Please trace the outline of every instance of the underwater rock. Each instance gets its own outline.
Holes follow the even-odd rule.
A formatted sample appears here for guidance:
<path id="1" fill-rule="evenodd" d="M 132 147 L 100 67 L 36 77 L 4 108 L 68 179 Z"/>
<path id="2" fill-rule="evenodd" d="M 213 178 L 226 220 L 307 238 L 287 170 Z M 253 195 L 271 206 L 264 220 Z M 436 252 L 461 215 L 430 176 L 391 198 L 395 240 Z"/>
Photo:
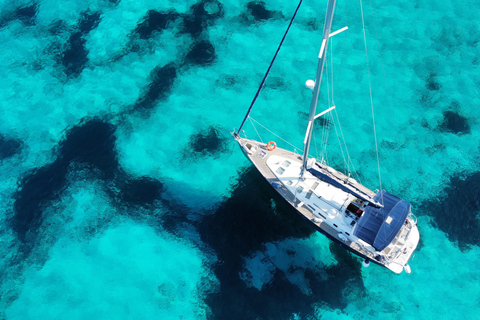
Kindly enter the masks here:
<path id="1" fill-rule="evenodd" d="M 443 111 L 443 122 L 439 125 L 440 131 L 454 133 L 458 135 L 467 134 L 471 133 L 469 124 L 467 118 L 460 114 L 454 111 Z"/>
<path id="2" fill-rule="evenodd" d="M 58 199 L 61 193 L 66 188 L 68 170 L 71 162 L 76 162 L 86 164 L 101 171 L 104 178 L 112 178 L 118 166 L 115 148 L 115 127 L 108 123 L 96 119 L 84 122 L 68 131 L 65 140 L 59 145 L 57 161 L 27 173 L 19 183 L 19 189 L 14 196 L 14 215 L 12 223 L 12 227 L 22 241 L 32 240 L 27 236 L 29 232 L 35 234 L 42 221 L 42 212 L 51 202 Z"/>
<path id="3" fill-rule="evenodd" d="M 27 248 L 35 245 L 34 240 L 42 223 L 44 210 L 54 202 L 59 200 L 69 183 L 67 176 L 74 177 L 101 179 L 105 182 L 107 194 L 121 207 L 136 205 L 150 207 L 158 200 L 173 212 L 178 212 L 184 209 L 180 204 L 172 203 L 162 198 L 163 186 L 162 182 L 149 177 L 132 178 L 120 168 L 115 147 L 116 141 L 115 132 L 117 127 L 100 119 L 81 120 L 80 124 L 68 130 L 64 139 L 59 145 L 57 159 L 52 163 L 27 173 L 19 183 L 19 188 L 14 197 L 14 215 L 11 222 L 12 228 L 23 243 L 27 244 Z M 75 176 L 70 173 L 81 169 L 81 175 Z"/>
<path id="4" fill-rule="evenodd" d="M 28 26 L 32 26 L 35 25 L 36 21 L 36 17 L 38 13 L 38 4 L 34 3 L 34 4 L 16 9 L 14 15 L 13 14 L 14 19 L 18 19 L 19 20 L 23 23 Z"/>
<path id="5" fill-rule="evenodd" d="M 100 13 L 83 13 L 78 26 L 79 31 L 75 32 L 71 34 L 63 52 L 61 54 L 60 61 L 64 67 L 65 74 L 69 77 L 78 77 L 85 67 L 88 62 L 88 51 L 85 46 L 86 42 L 84 37 L 99 24 L 101 17 Z"/>
<path id="6" fill-rule="evenodd" d="M 115 148 L 115 143 L 116 139 L 115 134 L 116 127 L 111 124 L 98 119 L 84 121 L 79 125 L 71 129 L 67 132 L 66 139 L 60 145 L 60 154 L 59 158 L 68 163 L 72 161 L 89 164 L 95 167 L 104 173 L 105 177 L 111 178 L 116 170 L 118 169 L 119 165 Z"/>
<path id="7" fill-rule="evenodd" d="M 181 15 L 174 11 L 169 11 L 164 13 L 153 10 L 149 10 L 146 16 L 137 26 L 134 32 L 139 35 L 140 39 L 149 39 L 154 32 L 158 32 L 168 28 L 169 23 L 176 20 Z"/>
<path id="8" fill-rule="evenodd" d="M 480 246 L 480 172 L 475 172 L 469 175 L 457 174 L 451 177 L 449 183 L 444 189 L 440 198 L 428 200 L 421 205 L 421 211 L 425 212 L 433 218 L 433 223 L 435 227 L 445 232 L 450 241 L 457 243 L 461 250 L 467 250 L 473 245 Z"/>
<path id="9" fill-rule="evenodd" d="M 159 181 L 153 179 L 149 177 L 142 177 L 137 179 L 131 179 L 124 181 L 118 178 L 116 184 L 119 191 L 118 195 L 121 200 L 135 205 L 141 205 L 148 206 L 153 205 L 155 201 L 159 199 L 163 188 L 163 184 Z"/>
<path id="10" fill-rule="evenodd" d="M 58 199 L 60 193 L 63 189 L 66 181 L 67 167 L 65 161 L 58 160 L 53 163 L 35 170 L 27 174 L 22 180 L 19 185 L 19 189 L 14 196 L 14 210 L 15 212 L 12 223 L 12 228 L 17 234 L 20 240 L 24 242 L 32 240 L 27 235 L 30 230 L 35 234 L 37 228 L 41 225 L 42 219 L 42 212 L 46 205 L 51 201 Z"/>
<path id="11" fill-rule="evenodd" d="M 255 19 L 260 20 L 265 20 L 269 19 L 273 17 L 273 12 L 266 9 L 265 4 L 263 1 L 252 1 L 247 4 L 248 13 L 249 12 Z"/>
<path id="12" fill-rule="evenodd" d="M 3 160 L 13 156 L 19 152 L 20 152 L 22 145 L 21 141 L 14 139 L 8 138 L 0 134 L 0 160 Z"/>
<path id="13" fill-rule="evenodd" d="M 191 136 L 189 143 L 189 150 L 193 152 L 197 156 L 206 156 L 217 155 L 222 152 L 226 151 L 226 138 L 221 136 L 220 132 L 218 128 L 214 126 L 211 126 L 206 129 L 198 133 Z"/>
<path id="14" fill-rule="evenodd" d="M 310 235 L 315 231 L 306 223 L 296 213 L 271 187 L 258 172 L 249 167 L 241 173 L 237 184 L 232 191 L 231 196 L 222 203 L 214 213 L 205 217 L 199 225 L 199 231 L 203 241 L 207 243 L 216 251 L 219 258 L 227 263 L 240 264 L 241 257 L 261 249 L 262 245 L 267 242 L 281 240 L 291 237 L 304 238 Z"/>
<path id="15" fill-rule="evenodd" d="M 252 1 L 247 4 L 247 13 L 245 16 L 246 20 L 249 21 L 253 20 L 260 21 L 277 18 L 283 18 L 283 14 L 279 11 L 272 11 L 267 9 L 264 1 Z"/>
<path id="16" fill-rule="evenodd" d="M 177 76 L 177 71 L 175 66 L 172 62 L 162 67 L 159 66 L 153 69 L 150 75 L 151 82 L 148 85 L 144 93 L 137 101 L 134 107 L 135 110 L 142 109 L 150 109 L 155 107 L 155 103 L 161 100 L 166 98 L 170 92 L 173 86 L 175 79 Z"/>
<path id="17" fill-rule="evenodd" d="M 154 42 L 146 42 L 143 40 L 151 38 L 154 34 L 171 27 L 179 27 L 178 33 L 187 33 L 191 35 L 193 39 L 192 45 L 189 48 L 190 52 L 184 54 L 186 65 L 203 64 L 207 64 L 212 62 L 216 59 L 215 49 L 211 43 L 207 40 L 208 35 L 203 32 L 218 19 L 224 15 L 223 6 L 218 0 L 201 0 L 191 6 L 188 13 L 183 14 L 173 10 L 163 12 L 154 10 L 148 11 L 146 16 L 139 22 L 124 50 L 113 57 L 110 61 L 117 61 L 131 52 L 151 52 L 154 48 Z M 181 60 L 177 64 L 182 65 Z"/>
<path id="18" fill-rule="evenodd" d="M 441 86 L 438 82 L 436 78 L 436 74 L 432 73 L 430 73 L 430 74 L 426 80 L 426 88 L 431 91 L 436 91 L 440 90 Z"/>
<path id="19" fill-rule="evenodd" d="M 223 5 L 217 0 L 201 0 L 201 1 L 191 6 L 190 13 L 185 15 L 183 22 L 184 28 L 183 32 L 189 33 L 194 37 L 198 37 L 203 31 L 217 19 L 223 17 L 224 14 L 223 9 Z"/>
<path id="20" fill-rule="evenodd" d="M 16 9 L 0 19 L 0 28 L 7 26 L 11 22 L 17 20 L 21 21 L 25 26 L 31 26 L 35 25 L 36 21 L 36 17 L 38 13 L 38 6 L 37 2 L 27 6 L 20 7 Z"/>
<path id="21" fill-rule="evenodd" d="M 344 308 L 349 304 L 342 296 L 346 284 L 353 281 L 359 288 L 363 288 L 362 278 L 359 274 L 360 263 L 347 252 L 336 244 L 332 244 L 333 250 L 339 249 L 336 255 L 339 264 L 328 267 L 324 270 L 329 276 L 326 280 L 313 269 L 305 265 L 305 275 L 312 289 L 312 294 L 303 294 L 298 286 L 291 283 L 281 269 L 275 267 L 273 278 L 260 290 L 247 285 L 240 275 L 244 269 L 244 258 L 262 249 L 266 243 L 292 238 L 306 238 L 316 231 L 294 211 L 272 188 L 256 170 L 249 167 L 241 175 L 229 198 L 224 201 L 213 214 L 205 216 L 198 226 L 201 240 L 214 250 L 219 262 L 214 267 L 215 274 L 220 283 L 220 290 L 208 295 L 205 300 L 210 307 L 214 319 L 272 319 L 288 319 L 294 313 L 313 314 L 315 302 L 324 302 L 333 308 Z"/>
<path id="22" fill-rule="evenodd" d="M 88 52 L 85 46 L 86 41 L 83 37 L 82 32 L 76 32 L 69 37 L 68 43 L 64 51 L 61 56 L 61 62 L 65 69 L 65 74 L 69 77 L 76 77 L 80 75 L 88 61 Z"/>
<path id="23" fill-rule="evenodd" d="M 190 64 L 207 65 L 212 63 L 216 59 L 215 48 L 210 42 L 206 40 L 201 41 L 197 42 L 192 46 L 190 50 L 186 56 L 186 62 Z"/>
<path id="24" fill-rule="evenodd" d="M 88 13 L 90 12 L 85 12 L 81 15 L 82 17 L 79 23 L 79 29 L 82 34 L 85 35 L 97 27 L 100 22 L 101 18 L 101 14 L 98 12 Z"/>
<path id="25" fill-rule="evenodd" d="M 321 136 L 323 128 L 330 128 L 333 124 L 328 118 L 324 117 L 320 117 L 315 120 L 314 127 L 313 129 L 315 133 Z M 303 128 L 304 125 L 306 120 L 307 122 L 309 114 L 307 112 L 299 111 L 296 113 L 301 117 L 299 118 L 303 120 L 300 123 Z"/>

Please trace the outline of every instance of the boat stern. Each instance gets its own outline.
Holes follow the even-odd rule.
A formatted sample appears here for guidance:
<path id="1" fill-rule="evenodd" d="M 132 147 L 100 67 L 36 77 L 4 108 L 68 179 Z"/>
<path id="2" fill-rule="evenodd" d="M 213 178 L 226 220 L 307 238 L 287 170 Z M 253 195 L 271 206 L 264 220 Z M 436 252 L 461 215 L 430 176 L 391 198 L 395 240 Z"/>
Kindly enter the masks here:
<path id="1" fill-rule="evenodd" d="M 384 251 L 386 259 L 385 266 L 389 269 L 396 273 L 401 273 L 404 269 L 407 273 L 411 273 L 411 269 L 408 263 L 418 245 L 420 237 L 419 231 L 416 222 L 413 218 L 413 216 L 409 216 L 406 220 L 404 226 L 400 231 L 396 238 Z"/>

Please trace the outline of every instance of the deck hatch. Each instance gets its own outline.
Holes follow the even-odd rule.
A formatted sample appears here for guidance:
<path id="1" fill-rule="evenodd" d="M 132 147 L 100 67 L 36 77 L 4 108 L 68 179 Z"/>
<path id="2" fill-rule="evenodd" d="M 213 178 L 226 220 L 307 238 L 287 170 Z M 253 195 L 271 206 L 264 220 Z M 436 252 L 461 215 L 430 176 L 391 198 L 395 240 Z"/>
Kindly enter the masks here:
<path id="1" fill-rule="evenodd" d="M 287 160 L 285 160 L 282 164 L 284 167 L 288 168 L 291 164 L 291 162 Z"/>
<path id="2" fill-rule="evenodd" d="M 306 198 L 309 199 L 310 199 L 313 192 L 313 190 L 309 190 L 306 195 Z"/>

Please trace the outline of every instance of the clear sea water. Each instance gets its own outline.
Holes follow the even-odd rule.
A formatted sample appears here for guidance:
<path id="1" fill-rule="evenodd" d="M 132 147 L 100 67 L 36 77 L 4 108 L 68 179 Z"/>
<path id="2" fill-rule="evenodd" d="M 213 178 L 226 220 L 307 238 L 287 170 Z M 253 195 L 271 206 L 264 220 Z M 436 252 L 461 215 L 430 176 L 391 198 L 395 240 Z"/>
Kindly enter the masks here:
<path id="1" fill-rule="evenodd" d="M 417 217 L 422 240 L 411 262 L 412 273 L 397 275 L 377 266 L 363 268 L 359 259 L 315 232 L 287 206 L 250 166 L 228 134 L 238 127 L 295 8 L 295 1 L 171 0 L 36 1 L 4 0 L 0 2 L 0 119 L 0 319 L 478 319 L 480 310 L 479 260 L 480 246 L 480 71 L 480 1 L 375 0 L 363 2 L 383 188 L 410 201 Z M 303 82 L 314 77 L 326 2 L 305 0 L 251 116 L 294 144 L 302 146 L 310 95 Z M 332 38 L 335 101 L 349 151 L 363 183 L 373 189 L 379 188 L 359 1 L 338 1 L 333 30 L 349 25 L 349 30 Z M 330 134 L 329 159 L 333 165 L 342 165 L 334 132 Z M 289 146 L 257 126 L 264 141 L 275 140 L 280 148 Z M 257 137 L 249 122 L 244 129 L 248 137 Z"/>

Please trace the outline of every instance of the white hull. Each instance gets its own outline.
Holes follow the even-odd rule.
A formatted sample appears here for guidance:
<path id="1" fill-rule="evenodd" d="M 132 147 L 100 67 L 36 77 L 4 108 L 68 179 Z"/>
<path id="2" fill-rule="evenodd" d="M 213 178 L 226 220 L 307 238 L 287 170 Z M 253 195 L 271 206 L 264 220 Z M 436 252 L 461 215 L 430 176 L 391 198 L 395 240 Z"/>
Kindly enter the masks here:
<path id="1" fill-rule="evenodd" d="M 359 213 L 367 206 L 354 195 L 318 178 L 307 171 L 305 172 L 304 179 L 300 179 L 303 158 L 296 153 L 279 148 L 270 151 L 266 148 L 266 144 L 252 140 L 244 139 L 237 136 L 236 139 L 245 155 L 272 186 L 298 213 L 306 219 L 319 231 L 357 255 L 389 269 L 396 273 L 401 273 L 411 257 L 419 241 L 419 234 L 416 224 L 412 218 L 408 217 L 393 241 L 382 251 L 378 251 L 372 246 L 354 235 L 354 229 L 359 218 Z M 330 167 L 321 165 L 331 177 L 343 182 L 350 178 Z M 374 192 L 359 184 L 355 180 L 351 179 L 347 182 L 369 196 L 375 196 Z M 351 208 L 360 209 L 353 213 Z"/>

